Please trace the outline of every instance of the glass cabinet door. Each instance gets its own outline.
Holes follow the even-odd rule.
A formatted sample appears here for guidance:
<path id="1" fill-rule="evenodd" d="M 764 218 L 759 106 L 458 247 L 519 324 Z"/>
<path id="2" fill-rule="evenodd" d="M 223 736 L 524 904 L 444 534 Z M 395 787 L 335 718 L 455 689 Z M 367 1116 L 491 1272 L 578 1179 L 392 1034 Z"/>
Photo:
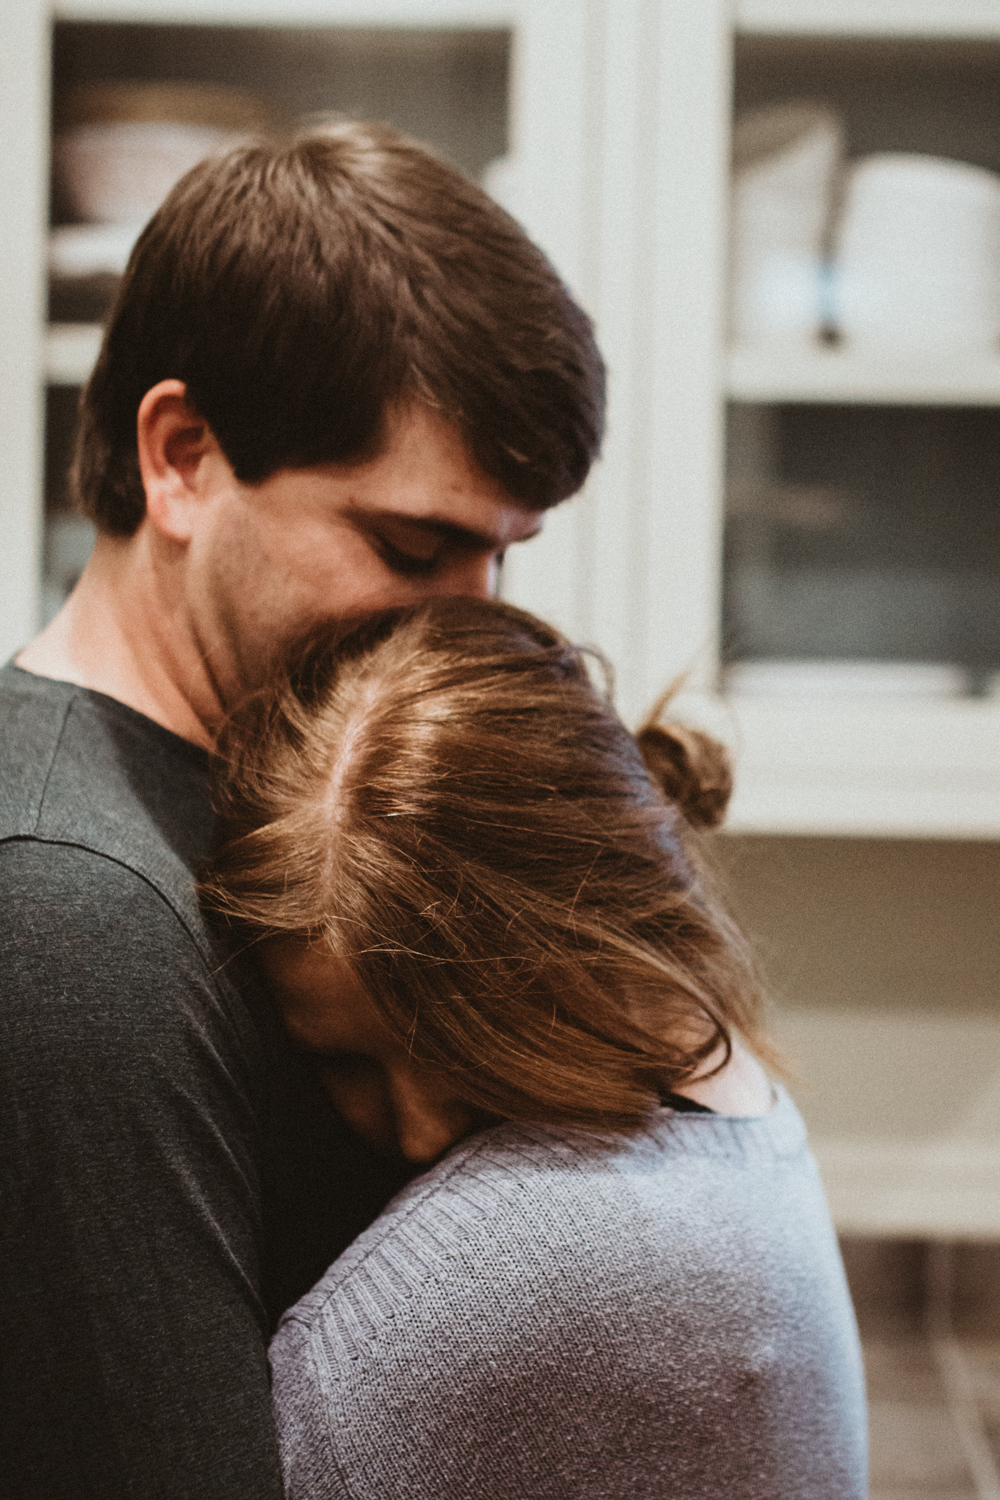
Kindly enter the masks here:
<path id="1" fill-rule="evenodd" d="M 476 180 L 507 150 L 511 32 L 504 29 L 200 25 L 58 20 L 53 29 L 52 66 L 53 162 L 49 248 L 43 620 L 51 618 L 79 575 L 92 546 L 92 527 L 69 510 L 66 483 L 78 396 L 100 344 L 100 327 L 142 219 L 150 210 L 148 180 L 167 190 L 173 160 L 182 169 L 185 150 L 197 160 L 199 131 L 250 129 L 287 126 L 329 115 L 385 121 L 427 142 Z"/>
<path id="2" fill-rule="evenodd" d="M 1000 113 L 1000 41 L 746 36 L 736 39 L 734 86 L 734 166 L 730 279 L 725 572 L 722 628 L 724 681 L 733 692 L 1000 697 Z"/>

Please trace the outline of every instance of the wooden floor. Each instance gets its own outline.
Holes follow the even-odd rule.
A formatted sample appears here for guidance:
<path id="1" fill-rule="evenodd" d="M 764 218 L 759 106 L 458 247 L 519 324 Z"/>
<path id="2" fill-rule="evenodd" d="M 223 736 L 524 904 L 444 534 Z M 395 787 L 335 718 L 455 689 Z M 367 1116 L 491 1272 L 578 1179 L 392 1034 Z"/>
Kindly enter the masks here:
<path id="1" fill-rule="evenodd" d="M 869 1395 L 871 1500 L 1000 1500 L 1000 1246 L 929 1246 L 916 1242 L 846 1241 L 843 1248 L 862 1335 Z"/>
<path id="2" fill-rule="evenodd" d="M 865 1357 L 869 1391 L 871 1462 L 871 1500 L 996 1500 L 1000 1493 L 1000 1342 L 958 1341 L 944 1362 L 934 1341 L 920 1335 L 865 1339 Z M 956 1381 L 956 1353 L 961 1371 Z"/>

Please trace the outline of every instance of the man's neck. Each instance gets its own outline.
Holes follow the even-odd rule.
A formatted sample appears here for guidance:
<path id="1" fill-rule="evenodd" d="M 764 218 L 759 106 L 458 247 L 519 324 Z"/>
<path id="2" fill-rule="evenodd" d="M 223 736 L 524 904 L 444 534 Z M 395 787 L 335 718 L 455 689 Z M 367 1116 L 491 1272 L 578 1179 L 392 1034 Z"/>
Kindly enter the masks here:
<path id="1" fill-rule="evenodd" d="M 129 538 L 99 537 L 94 553 L 73 593 L 53 621 L 16 659 L 17 665 L 30 672 L 105 693 L 193 743 L 209 749 L 222 711 L 208 668 L 187 628 L 180 599 L 170 597 L 169 577 L 155 565 L 148 540 L 141 533 Z"/>

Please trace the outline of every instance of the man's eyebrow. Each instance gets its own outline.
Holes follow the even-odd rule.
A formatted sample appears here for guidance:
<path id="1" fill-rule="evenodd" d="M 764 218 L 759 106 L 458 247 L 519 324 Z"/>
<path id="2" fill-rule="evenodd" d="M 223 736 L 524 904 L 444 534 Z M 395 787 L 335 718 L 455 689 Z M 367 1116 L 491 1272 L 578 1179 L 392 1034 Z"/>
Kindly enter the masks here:
<path id="1" fill-rule="evenodd" d="M 502 550 L 508 544 L 494 536 L 441 519 L 405 515 L 392 511 L 371 511 L 366 514 L 372 521 L 389 520 L 396 524 L 403 524 L 419 528 L 434 535 L 451 544 L 470 550 Z M 539 524 L 529 534 L 515 538 L 516 542 L 531 540 L 540 533 L 542 528 Z"/>

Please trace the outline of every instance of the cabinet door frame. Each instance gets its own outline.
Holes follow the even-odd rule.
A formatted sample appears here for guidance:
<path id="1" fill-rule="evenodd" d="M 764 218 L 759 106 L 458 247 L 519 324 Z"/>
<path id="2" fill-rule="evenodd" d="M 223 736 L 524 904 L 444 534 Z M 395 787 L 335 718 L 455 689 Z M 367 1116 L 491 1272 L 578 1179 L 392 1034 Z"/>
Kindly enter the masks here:
<path id="1" fill-rule="evenodd" d="M 609 364 L 609 429 L 603 462 L 582 497 L 552 513 L 542 538 L 510 559 L 504 588 L 511 596 L 606 653 L 615 665 L 622 712 L 633 719 L 671 677 L 691 667 L 706 685 L 715 674 L 721 520 L 721 327 L 729 83 L 729 6 L 721 0 L 528 0 L 283 0 L 61 0 L 56 18 L 189 23 L 510 27 L 514 33 L 507 201 L 594 317 Z M 28 640 L 37 621 L 42 527 L 43 308 L 48 156 L 50 8 L 40 0 L 24 0 L 15 24 L 7 10 L 1 113 L 10 149 L 4 162 L 8 232 L 0 244 L 0 270 L 6 290 L 0 314 L 0 435 L 7 458 L 0 527 L 4 539 L 6 585 L 0 596 L 0 658 Z"/>
<path id="2" fill-rule="evenodd" d="M 732 32 L 728 0 L 614 0 L 586 5 L 526 5 L 518 35 L 517 152 L 524 153 L 511 206 L 555 261 L 594 318 L 609 370 L 608 432 L 603 458 L 580 499 L 552 513 L 540 540 L 510 558 L 504 592 L 605 653 L 615 669 L 617 703 L 627 721 L 635 723 L 667 685 L 683 674 L 692 688 L 712 688 L 717 677 L 723 492 L 723 331 L 726 259 Z M 556 56 L 565 70 L 560 102 L 543 87 Z M 577 77 L 578 101 L 566 84 Z M 572 18 L 572 54 L 566 40 Z"/>
<path id="3" fill-rule="evenodd" d="M 45 233 L 48 193 L 49 19 L 43 0 L 22 0 L 0 8 L 0 125 L 4 148 L 0 156 L 0 355 L 0 453 L 4 458 L 0 479 L 0 662 L 31 638 L 38 616 L 41 581 L 44 397 L 41 374 L 45 304 Z"/>

